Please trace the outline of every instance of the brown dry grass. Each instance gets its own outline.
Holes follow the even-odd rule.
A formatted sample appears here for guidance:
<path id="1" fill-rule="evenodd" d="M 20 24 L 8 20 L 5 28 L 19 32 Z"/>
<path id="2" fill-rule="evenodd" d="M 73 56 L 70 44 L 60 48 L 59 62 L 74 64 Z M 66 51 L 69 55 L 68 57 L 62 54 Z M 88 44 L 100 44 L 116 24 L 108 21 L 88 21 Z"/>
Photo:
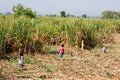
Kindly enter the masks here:
<path id="1" fill-rule="evenodd" d="M 0 64 L 0 68 L 2 72 L 2 74 L 11 80 L 120 80 L 120 49 L 119 51 L 120 45 L 120 34 L 115 34 L 113 35 L 114 39 L 114 43 L 105 44 L 107 47 L 107 53 L 105 54 L 101 53 L 101 49 L 94 49 L 90 51 L 85 50 L 83 51 L 75 49 L 70 48 L 66 48 L 65 47 L 67 55 L 66 53 L 63 58 L 59 58 L 57 55 L 57 54 L 36 55 L 32 57 L 33 56 L 24 55 L 27 56 L 33 60 L 33 62 L 34 63 L 30 64 L 25 63 L 25 65 L 23 69 L 19 69 L 11 64 L 9 61 L 5 60 L 1 60 Z"/>

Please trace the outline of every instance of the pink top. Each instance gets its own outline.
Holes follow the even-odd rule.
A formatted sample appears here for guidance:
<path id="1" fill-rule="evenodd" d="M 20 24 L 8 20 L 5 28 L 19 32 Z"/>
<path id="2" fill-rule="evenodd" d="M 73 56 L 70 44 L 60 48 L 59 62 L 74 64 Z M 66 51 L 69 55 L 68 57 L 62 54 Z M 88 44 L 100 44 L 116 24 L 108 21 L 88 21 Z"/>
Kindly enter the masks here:
<path id="1" fill-rule="evenodd" d="M 64 47 L 60 47 L 59 49 L 59 53 L 62 53 L 63 55 L 64 51 Z"/>

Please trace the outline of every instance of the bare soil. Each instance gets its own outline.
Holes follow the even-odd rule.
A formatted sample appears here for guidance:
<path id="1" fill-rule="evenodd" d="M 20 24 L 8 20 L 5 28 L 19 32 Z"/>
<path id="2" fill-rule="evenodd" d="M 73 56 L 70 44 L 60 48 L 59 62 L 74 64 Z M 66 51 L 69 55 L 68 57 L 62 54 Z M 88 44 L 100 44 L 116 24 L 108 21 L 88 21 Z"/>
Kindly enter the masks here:
<path id="1" fill-rule="evenodd" d="M 57 54 L 53 54 L 38 55 L 32 56 L 26 55 L 24 56 L 30 58 L 29 62 L 30 61 L 32 63 L 26 62 L 28 63 L 24 63 L 24 68 L 20 69 L 17 66 L 17 62 L 13 62 L 6 60 L 1 60 L 0 63 L 0 69 L 2 77 L 0 76 L 1 77 L 0 80 L 39 80 L 120 80 L 120 34 L 113 34 L 114 43 L 113 41 L 113 43 L 105 44 L 105 45 L 107 48 L 107 52 L 103 54 L 101 50 L 101 48 L 97 48 L 87 51 L 89 50 L 82 50 L 65 47 L 65 54 L 62 59 L 61 57 L 60 59 Z"/>

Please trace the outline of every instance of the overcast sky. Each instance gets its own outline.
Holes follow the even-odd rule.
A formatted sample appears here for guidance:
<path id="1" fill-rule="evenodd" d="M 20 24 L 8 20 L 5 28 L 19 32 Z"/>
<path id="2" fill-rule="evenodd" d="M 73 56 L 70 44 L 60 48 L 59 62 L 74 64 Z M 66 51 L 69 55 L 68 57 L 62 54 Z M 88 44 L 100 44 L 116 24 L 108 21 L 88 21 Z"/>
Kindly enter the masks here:
<path id="1" fill-rule="evenodd" d="M 59 15 L 60 11 L 64 10 L 65 12 L 73 15 L 80 16 L 83 14 L 87 14 L 89 16 L 100 16 L 101 12 L 105 10 L 107 10 L 120 11 L 120 0 L 0 0 L 0 13 L 12 12 L 11 10 L 13 6 L 18 4 L 18 3 L 22 4 L 25 8 L 30 8 L 34 11 L 37 11 L 37 14 L 41 14 L 44 15 L 49 14 L 47 15 L 51 14 L 55 14 Z"/>

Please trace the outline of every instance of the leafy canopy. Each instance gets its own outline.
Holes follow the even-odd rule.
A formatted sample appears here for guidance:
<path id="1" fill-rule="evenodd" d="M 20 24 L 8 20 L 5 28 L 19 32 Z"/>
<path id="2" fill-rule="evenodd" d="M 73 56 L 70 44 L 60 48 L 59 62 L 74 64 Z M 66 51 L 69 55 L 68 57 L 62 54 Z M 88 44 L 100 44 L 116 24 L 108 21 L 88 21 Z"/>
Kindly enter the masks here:
<path id="1" fill-rule="evenodd" d="M 66 17 L 66 15 L 65 11 L 61 11 L 60 13 L 61 17 Z"/>
<path id="2" fill-rule="evenodd" d="M 18 17 L 19 16 L 24 16 L 32 18 L 35 18 L 36 16 L 36 12 L 34 12 L 29 8 L 24 8 L 24 6 L 20 4 L 19 4 L 15 6 L 13 6 L 12 11 L 15 13 L 13 15 Z"/>

